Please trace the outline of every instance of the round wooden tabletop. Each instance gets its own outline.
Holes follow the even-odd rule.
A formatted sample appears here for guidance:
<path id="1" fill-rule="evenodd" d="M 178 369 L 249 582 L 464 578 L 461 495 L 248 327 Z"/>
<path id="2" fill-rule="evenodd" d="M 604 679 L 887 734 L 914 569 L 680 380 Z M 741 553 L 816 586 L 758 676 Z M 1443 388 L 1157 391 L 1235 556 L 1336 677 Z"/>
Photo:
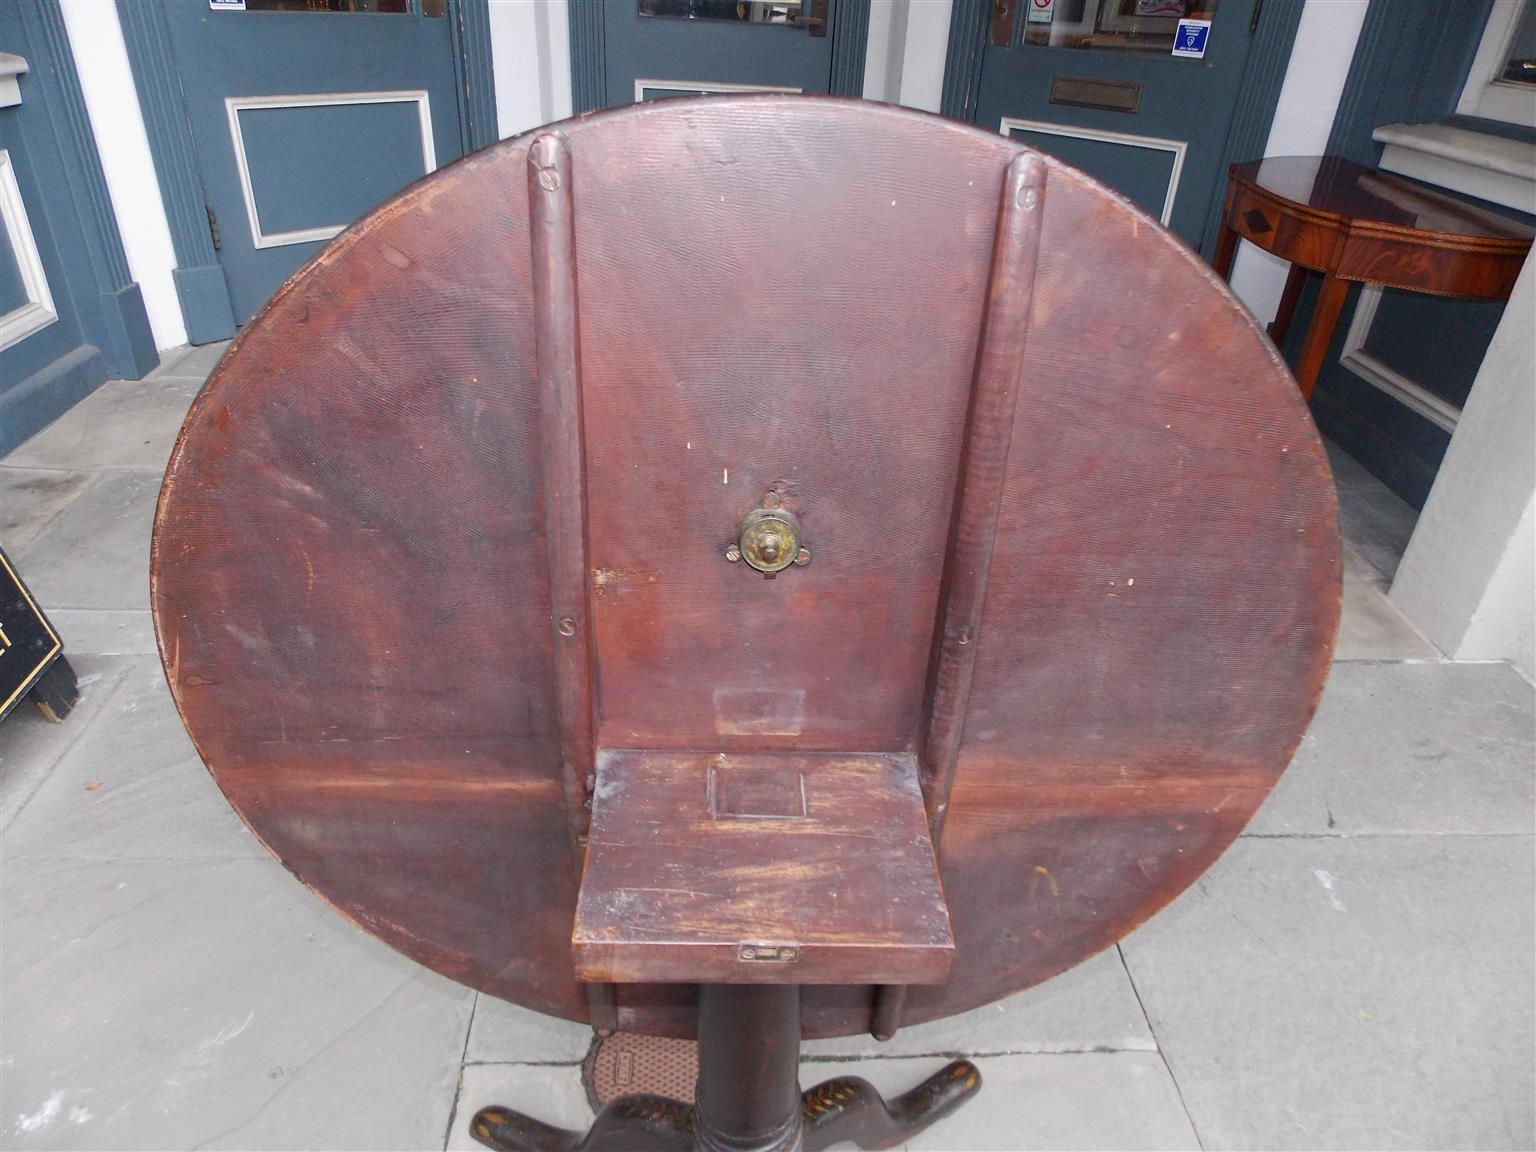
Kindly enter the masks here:
<path id="1" fill-rule="evenodd" d="M 178 709 L 217 782 L 254 831 L 299 878 L 362 927 L 438 972 L 542 1012 L 586 1019 L 570 947 L 579 871 L 565 810 L 552 613 L 529 203 L 529 136 L 484 149 L 414 185 L 344 233 L 280 291 L 233 345 L 191 410 L 169 467 L 156 520 L 151 579 L 159 642 Z M 593 739 L 602 747 L 911 753 L 920 728 L 1005 172 L 1023 148 L 999 135 L 891 107 L 825 99 L 764 96 L 660 101 L 556 125 L 569 153 L 590 594 Z M 947 984 L 910 990 L 909 1023 L 965 1010 L 1042 981 L 1116 941 L 1193 881 L 1238 834 L 1292 756 L 1327 673 L 1339 611 L 1340 567 L 1334 488 L 1320 441 L 1292 378 L 1252 319 L 1198 257 L 1141 212 L 1074 169 L 1049 160 L 1037 271 L 967 710 L 939 862 L 957 949 Z M 816 557 L 769 582 L 721 558 L 722 545 L 765 492 L 783 493 Z M 618 985 L 618 1024 L 640 1032 L 692 1034 L 692 987 Z M 874 991 L 865 985 L 805 989 L 807 1037 L 867 1030 Z"/>

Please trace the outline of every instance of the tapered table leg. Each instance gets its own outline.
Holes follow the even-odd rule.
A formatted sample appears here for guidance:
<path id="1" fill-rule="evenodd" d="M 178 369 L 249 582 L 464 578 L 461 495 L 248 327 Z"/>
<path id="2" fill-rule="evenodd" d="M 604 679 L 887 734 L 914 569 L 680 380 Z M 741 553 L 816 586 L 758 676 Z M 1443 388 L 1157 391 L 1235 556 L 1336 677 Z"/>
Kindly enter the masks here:
<path id="1" fill-rule="evenodd" d="M 1308 270 L 1301 265 L 1293 263 L 1290 268 L 1274 320 L 1270 325 L 1268 331 L 1271 338 L 1276 345 L 1282 344 L 1288 334 L 1301 291 L 1305 283 Z"/>
<path id="2" fill-rule="evenodd" d="M 1223 224 L 1219 235 L 1216 249 L 1212 261 L 1212 269 L 1224 280 L 1229 281 L 1240 235 L 1229 226 Z"/>
<path id="3" fill-rule="evenodd" d="M 1340 279 L 1331 271 L 1325 275 L 1313 312 L 1296 370 L 1296 376 L 1303 396 L 1310 399 L 1327 352 L 1349 288 L 1349 282 Z"/>

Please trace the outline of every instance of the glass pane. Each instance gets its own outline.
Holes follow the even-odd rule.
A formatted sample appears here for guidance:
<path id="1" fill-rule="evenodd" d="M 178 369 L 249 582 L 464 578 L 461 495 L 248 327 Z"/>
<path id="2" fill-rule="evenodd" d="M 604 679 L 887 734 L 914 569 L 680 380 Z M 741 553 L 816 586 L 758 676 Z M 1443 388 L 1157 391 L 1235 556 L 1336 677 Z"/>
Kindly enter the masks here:
<path id="1" fill-rule="evenodd" d="M 1179 18 L 1212 19 L 1217 0 L 1055 0 L 1046 10 L 1031 3 L 1027 13 L 1023 40 L 1026 45 L 1071 48 L 1156 52 L 1168 55 L 1172 50 Z"/>
<path id="2" fill-rule="evenodd" d="M 314 12 L 325 13 L 387 13 L 404 14 L 410 12 L 410 0 L 246 0 L 246 11 Z"/>
<path id="3" fill-rule="evenodd" d="M 1517 24 L 1509 49 L 1501 79 L 1505 81 L 1527 84 L 1536 84 L 1536 4 L 1528 3 Z"/>
<path id="4" fill-rule="evenodd" d="M 638 11 L 641 16 L 752 23 L 757 24 L 791 24 L 799 21 L 802 0 L 637 0 Z"/>

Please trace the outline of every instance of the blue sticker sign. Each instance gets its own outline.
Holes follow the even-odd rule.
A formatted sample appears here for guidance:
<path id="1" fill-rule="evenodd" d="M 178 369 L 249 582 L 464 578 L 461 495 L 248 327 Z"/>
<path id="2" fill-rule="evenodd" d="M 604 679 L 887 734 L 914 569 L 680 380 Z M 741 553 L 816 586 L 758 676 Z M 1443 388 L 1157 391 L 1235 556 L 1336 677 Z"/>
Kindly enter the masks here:
<path id="1" fill-rule="evenodd" d="M 1179 19 L 1171 55 L 1178 57 L 1201 58 L 1205 55 L 1208 38 L 1212 21 L 1193 19 Z"/>

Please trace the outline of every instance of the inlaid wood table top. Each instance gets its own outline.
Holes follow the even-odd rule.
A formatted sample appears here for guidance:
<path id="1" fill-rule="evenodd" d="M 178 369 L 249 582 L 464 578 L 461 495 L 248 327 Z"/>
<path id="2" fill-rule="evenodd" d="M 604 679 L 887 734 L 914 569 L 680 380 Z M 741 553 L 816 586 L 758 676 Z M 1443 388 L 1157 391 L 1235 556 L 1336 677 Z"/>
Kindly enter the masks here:
<path id="1" fill-rule="evenodd" d="M 1234 164 L 1232 179 L 1286 201 L 1297 211 L 1308 211 L 1353 224 L 1372 225 L 1451 237 L 1478 239 L 1524 251 L 1536 234 L 1531 227 L 1492 210 L 1460 200 L 1391 173 L 1373 170 L 1339 156 L 1284 156 Z"/>
<path id="2" fill-rule="evenodd" d="M 1290 373 L 1227 286 L 1155 221 L 1078 171 L 994 133 L 884 105 L 776 95 L 658 101 L 581 117 L 485 149 L 420 181 L 340 235 L 245 327 L 194 403 L 170 462 L 155 522 L 151 595 L 161 651 L 178 710 L 224 794 L 287 869 L 364 929 L 443 974 L 540 1011 L 583 1021 L 598 1011 L 577 973 L 607 984 L 606 1025 L 682 1037 L 695 1033 L 696 980 L 802 982 L 807 1037 L 869 1030 L 880 980 L 909 982 L 907 1023 L 964 1011 L 1044 980 L 1115 942 L 1201 876 L 1258 808 L 1301 740 L 1328 671 L 1342 588 L 1334 487 L 1320 440 Z"/>

